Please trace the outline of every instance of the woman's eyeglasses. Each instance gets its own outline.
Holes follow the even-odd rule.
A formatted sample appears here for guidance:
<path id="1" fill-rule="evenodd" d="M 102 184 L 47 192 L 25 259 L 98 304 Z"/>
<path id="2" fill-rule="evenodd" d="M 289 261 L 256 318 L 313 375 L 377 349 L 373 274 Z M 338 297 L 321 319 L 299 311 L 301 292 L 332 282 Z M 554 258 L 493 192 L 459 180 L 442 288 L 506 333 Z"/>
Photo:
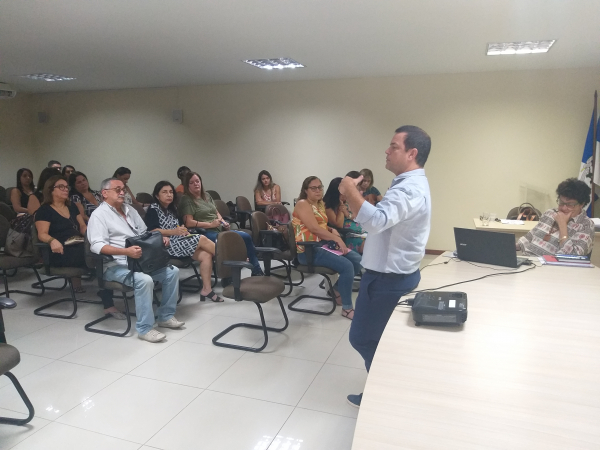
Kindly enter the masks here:
<path id="1" fill-rule="evenodd" d="M 65 184 L 60 184 L 62 185 L 54 185 L 53 188 L 55 189 L 59 189 L 65 191 L 69 189 L 69 186 Z"/>
<path id="2" fill-rule="evenodd" d="M 322 185 L 318 186 L 310 186 L 307 188 L 314 192 L 321 191 L 325 190 L 324 189 L 324 186 Z"/>
<path id="3" fill-rule="evenodd" d="M 557 203 L 559 207 L 565 206 L 566 207 L 569 209 L 572 209 L 576 207 L 579 203 L 575 202 L 563 202 L 559 199 L 557 199 Z"/>

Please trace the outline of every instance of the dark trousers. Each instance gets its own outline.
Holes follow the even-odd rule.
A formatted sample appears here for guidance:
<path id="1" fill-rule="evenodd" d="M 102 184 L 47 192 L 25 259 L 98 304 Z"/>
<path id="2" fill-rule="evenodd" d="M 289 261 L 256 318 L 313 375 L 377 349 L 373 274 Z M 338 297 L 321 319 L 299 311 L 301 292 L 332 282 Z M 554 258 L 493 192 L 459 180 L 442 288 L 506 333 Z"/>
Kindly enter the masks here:
<path id="1" fill-rule="evenodd" d="M 403 275 L 374 273 L 369 271 L 363 274 L 355 307 L 354 317 L 351 326 L 349 336 L 350 343 L 363 357 L 367 371 L 369 370 L 379 342 L 387 323 L 401 296 L 414 289 L 420 281 L 420 270 L 411 274 Z"/>

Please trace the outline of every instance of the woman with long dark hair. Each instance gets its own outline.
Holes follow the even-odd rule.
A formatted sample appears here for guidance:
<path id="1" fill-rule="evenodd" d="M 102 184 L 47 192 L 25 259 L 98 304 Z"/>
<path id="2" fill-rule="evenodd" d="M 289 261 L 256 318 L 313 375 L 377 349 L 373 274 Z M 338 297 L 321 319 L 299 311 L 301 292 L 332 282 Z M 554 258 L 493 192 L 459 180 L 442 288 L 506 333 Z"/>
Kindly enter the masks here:
<path id="1" fill-rule="evenodd" d="M 75 204 L 86 223 L 89 221 L 89 218 L 92 213 L 99 205 L 103 201 L 101 192 L 92 190 L 89 186 L 89 183 L 87 177 L 84 173 L 76 171 L 71 174 L 69 178 L 70 192 L 70 201 Z"/>
<path id="2" fill-rule="evenodd" d="M 200 262 L 200 273 L 202 280 L 202 288 L 200 292 L 201 302 L 207 298 L 215 302 L 224 301 L 211 288 L 212 259 L 215 253 L 215 244 L 206 237 L 198 234 L 191 235 L 187 228 L 179 225 L 177 207 L 174 201 L 175 195 L 175 188 L 169 181 L 161 181 L 156 184 L 152 194 L 154 201 L 149 207 L 144 219 L 149 231 L 158 231 L 169 239 L 168 253 L 175 258 L 182 257 L 190 257 Z"/>
<path id="3" fill-rule="evenodd" d="M 120 167 L 114 172 L 113 177 L 123 182 L 125 190 L 125 195 L 124 200 L 126 204 L 132 205 L 136 205 L 141 207 L 146 206 L 138 201 L 136 199 L 128 185 L 128 182 L 131 176 L 131 170 L 125 167 Z"/>
<path id="4" fill-rule="evenodd" d="M 27 207 L 29 198 L 35 191 L 35 186 L 33 182 L 33 175 L 30 169 L 26 168 L 22 168 L 17 171 L 17 180 L 16 189 L 13 189 L 11 193 L 11 203 L 15 212 L 18 213 L 28 213 Z"/>
<path id="5" fill-rule="evenodd" d="M 180 216 L 183 224 L 188 228 L 203 228 L 207 230 L 206 237 L 215 243 L 219 232 L 229 231 L 229 223 L 223 220 L 217 209 L 211 196 L 204 190 L 201 178 L 199 174 L 195 172 L 188 172 L 184 179 L 184 194 L 181 199 L 178 207 Z M 249 261 L 254 267 L 252 271 L 252 276 L 260 276 L 264 274 L 259 264 L 252 238 L 250 234 L 235 230 L 231 230 L 236 232 L 243 238 L 246 248 Z"/>
<path id="6" fill-rule="evenodd" d="M 255 204 L 261 206 L 266 206 L 270 204 L 281 204 L 281 191 L 279 185 L 273 183 L 271 175 L 267 170 L 262 170 L 258 175 L 257 183 L 254 190 L 255 200 Z"/>
<path id="7" fill-rule="evenodd" d="M 60 170 L 52 167 L 44 168 L 40 174 L 36 188 L 32 195 L 29 196 L 27 206 L 27 211 L 31 216 L 39 209 L 44 200 L 44 196 L 43 192 L 46 182 L 52 177 L 57 175 L 61 176 Z"/>
<path id="8" fill-rule="evenodd" d="M 325 205 L 325 209 L 329 223 L 338 228 L 343 228 L 351 230 L 353 234 L 359 235 L 363 233 L 361 226 L 353 220 L 354 215 L 346 201 L 345 195 L 339 193 L 339 186 L 342 179 L 340 176 L 331 181 L 323 198 Z M 354 250 L 361 254 L 364 242 L 364 238 L 353 236 L 344 236 L 344 242 L 349 249 Z"/>

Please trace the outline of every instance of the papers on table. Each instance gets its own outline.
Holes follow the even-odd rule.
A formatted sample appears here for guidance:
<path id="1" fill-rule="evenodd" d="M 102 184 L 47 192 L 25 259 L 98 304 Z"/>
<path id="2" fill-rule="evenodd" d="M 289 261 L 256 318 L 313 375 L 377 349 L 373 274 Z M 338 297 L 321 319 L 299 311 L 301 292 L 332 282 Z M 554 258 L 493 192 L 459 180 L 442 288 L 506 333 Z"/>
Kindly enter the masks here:
<path id="1" fill-rule="evenodd" d="M 524 225 L 525 222 L 521 220 L 514 220 L 502 219 L 499 221 L 503 224 L 516 225 Z"/>

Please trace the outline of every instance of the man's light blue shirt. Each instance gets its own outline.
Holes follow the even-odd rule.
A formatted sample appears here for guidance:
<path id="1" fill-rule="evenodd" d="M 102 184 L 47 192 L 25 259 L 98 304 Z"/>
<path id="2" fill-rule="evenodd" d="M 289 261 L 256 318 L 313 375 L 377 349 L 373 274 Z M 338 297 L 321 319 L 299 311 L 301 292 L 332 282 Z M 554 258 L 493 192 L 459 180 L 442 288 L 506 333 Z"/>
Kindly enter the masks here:
<path id="1" fill-rule="evenodd" d="M 418 270 L 421 261 L 425 253 L 425 248 L 430 231 L 431 215 L 431 201 L 429 185 L 423 169 L 416 169 L 399 175 L 395 177 L 390 188 L 385 194 L 382 200 L 375 206 L 365 201 L 354 219 L 369 233 L 364 246 L 361 265 L 367 269 L 384 273 L 410 274 Z"/>

